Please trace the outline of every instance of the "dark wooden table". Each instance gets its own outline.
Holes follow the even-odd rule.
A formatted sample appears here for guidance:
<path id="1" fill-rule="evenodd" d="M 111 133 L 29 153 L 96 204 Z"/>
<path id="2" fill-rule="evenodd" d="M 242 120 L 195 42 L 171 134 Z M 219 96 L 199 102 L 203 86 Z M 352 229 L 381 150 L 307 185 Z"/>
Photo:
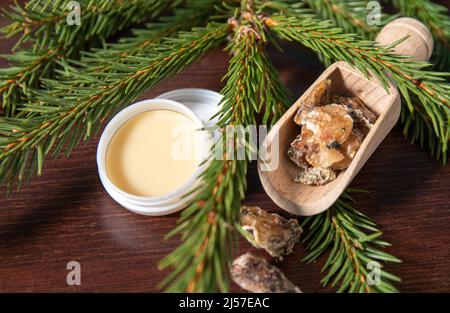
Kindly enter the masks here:
<path id="1" fill-rule="evenodd" d="M 158 291 L 157 285 L 168 272 L 157 271 L 157 262 L 176 247 L 178 240 L 163 241 L 163 236 L 176 225 L 177 215 L 161 217 L 147 217 L 130 213 L 112 200 L 103 189 L 97 174 L 95 155 L 98 137 L 81 146 L 69 158 L 46 162 L 43 176 L 33 180 L 30 184 L 6 197 L 4 188 L 0 193 L 0 291 L 17 292 L 139 292 Z M 370 194 L 356 195 L 360 208 L 379 224 L 384 233 L 384 239 L 394 244 L 387 250 L 403 260 L 402 264 L 387 266 L 388 270 L 404 279 L 398 286 L 402 292 L 420 292 L 450 291 L 450 167 L 441 165 L 416 145 L 411 145 L 402 137 L 401 128 L 397 126 L 385 140 L 353 182 L 352 187 L 370 190 Z M 155 89 L 146 93 L 142 98 L 151 98 L 162 92 L 179 88 L 194 87 L 221 90 L 221 78 L 226 71 L 228 56 L 223 51 L 214 51 L 177 77 L 170 79 Z M 323 69 L 316 57 L 307 51 L 291 45 L 286 47 L 286 54 L 272 52 L 274 63 L 279 68 L 282 78 L 297 97 L 301 94 Z M 306 292 L 331 291 L 320 286 L 320 262 L 307 266 L 299 262 L 305 251 L 300 246 L 279 265 L 286 275 Z M 246 203 L 277 211 L 277 207 L 264 193 L 253 165 L 249 174 L 249 187 Z M 69 287 L 66 283 L 66 264 L 72 260 L 80 262 L 82 271 L 81 286 Z M 13 41 L 2 41 L 0 52 L 7 53 Z M 244 251 L 253 249 L 241 240 L 240 250 Z M 239 291 L 235 285 L 232 290 Z"/>

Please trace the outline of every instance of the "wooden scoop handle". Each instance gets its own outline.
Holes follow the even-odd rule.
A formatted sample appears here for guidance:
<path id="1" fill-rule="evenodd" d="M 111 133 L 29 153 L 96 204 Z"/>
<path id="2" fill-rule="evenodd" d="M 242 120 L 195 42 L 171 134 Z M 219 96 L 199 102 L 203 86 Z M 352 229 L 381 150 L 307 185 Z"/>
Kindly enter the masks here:
<path id="1" fill-rule="evenodd" d="M 409 56 L 411 61 L 428 61 L 433 51 L 433 40 L 432 35 L 428 28 L 424 24 L 417 20 L 412 18 L 402 17 L 404 18 L 398 18 L 389 23 L 382 28 L 375 40 L 377 43 L 385 46 L 393 43 L 403 38 L 408 37 L 408 38 L 393 48 L 393 51 L 397 54 Z"/>

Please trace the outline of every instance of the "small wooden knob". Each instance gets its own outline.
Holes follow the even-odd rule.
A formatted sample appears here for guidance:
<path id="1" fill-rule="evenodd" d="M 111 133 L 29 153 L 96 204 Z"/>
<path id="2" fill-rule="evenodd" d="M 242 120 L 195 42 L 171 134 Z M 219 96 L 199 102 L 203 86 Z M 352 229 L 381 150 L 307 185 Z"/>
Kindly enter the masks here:
<path id="1" fill-rule="evenodd" d="M 382 45 L 389 45 L 402 38 L 409 37 L 392 49 L 397 54 L 409 56 L 412 61 L 428 61 L 433 51 L 433 44 L 434 46 L 432 35 L 428 28 L 418 20 L 411 18 L 404 17 L 396 19 L 384 26 L 376 38 L 376 42 Z"/>

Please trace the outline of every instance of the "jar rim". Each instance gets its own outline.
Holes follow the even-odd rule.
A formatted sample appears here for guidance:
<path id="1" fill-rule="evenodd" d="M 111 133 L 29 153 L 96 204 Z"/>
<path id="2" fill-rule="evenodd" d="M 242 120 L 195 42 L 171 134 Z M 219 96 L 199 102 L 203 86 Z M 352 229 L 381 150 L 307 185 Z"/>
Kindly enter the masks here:
<path id="1" fill-rule="evenodd" d="M 205 162 L 200 160 L 198 167 L 192 175 L 183 184 L 172 191 L 159 196 L 138 196 L 125 191 L 114 184 L 108 176 L 106 168 L 106 153 L 111 140 L 120 127 L 134 117 L 145 112 L 157 110 L 170 110 L 184 115 L 192 120 L 199 129 L 204 128 L 204 123 L 197 114 L 184 105 L 176 101 L 166 99 L 158 98 L 156 99 L 147 99 L 135 103 L 122 110 L 109 121 L 102 134 L 97 149 L 97 163 L 99 171 L 104 174 L 103 178 L 112 190 L 122 197 L 134 202 L 156 205 L 164 205 L 173 200 L 182 197 L 192 191 L 190 186 L 194 187 L 196 182 L 203 171 Z M 205 136 L 207 148 L 203 151 L 208 151 L 212 143 L 210 136 Z M 206 160 L 209 155 L 201 156 Z"/>

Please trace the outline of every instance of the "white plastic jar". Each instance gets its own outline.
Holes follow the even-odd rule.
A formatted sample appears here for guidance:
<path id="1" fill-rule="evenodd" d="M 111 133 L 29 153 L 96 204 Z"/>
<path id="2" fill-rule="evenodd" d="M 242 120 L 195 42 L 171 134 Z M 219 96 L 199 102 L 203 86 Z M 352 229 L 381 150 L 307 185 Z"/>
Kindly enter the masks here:
<path id="1" fill-rule="evenodd" d="M 204 122 L 190 109 L 186 106 L 178 102 L 172 100 L 159 98 L 159 99 L 144 100 L 131 105 L 118 113 L 108 124 L 103 132 L 98 145 L 97 154 L 97 162 L 100 179 L 105 189 L 112 198 L 124 207 L 133 212 L 140 214 L 153 216 L 171 214 L 187 206 L 190 202 L 195 194 L 185 195 L 195 187 L 199 182 L 199 175 L 203 172 L 207 162 L 199 162 L 199 166 L 191 176 L 179 187 L 170 192 L 160 196 L 139 196 L 126 192 L 114 184 L 107 172 L 107 154 L 110 143 L 117 131 L 126 123 L 135 117 L 142 113 L 154 110 L 170 110 L 181 114 L 190 119 L 200 131 L 204 126 Z M 206 159 L 212 143 L 210 137 L 206 131 L 202 131 L 202 160 Z"/>

